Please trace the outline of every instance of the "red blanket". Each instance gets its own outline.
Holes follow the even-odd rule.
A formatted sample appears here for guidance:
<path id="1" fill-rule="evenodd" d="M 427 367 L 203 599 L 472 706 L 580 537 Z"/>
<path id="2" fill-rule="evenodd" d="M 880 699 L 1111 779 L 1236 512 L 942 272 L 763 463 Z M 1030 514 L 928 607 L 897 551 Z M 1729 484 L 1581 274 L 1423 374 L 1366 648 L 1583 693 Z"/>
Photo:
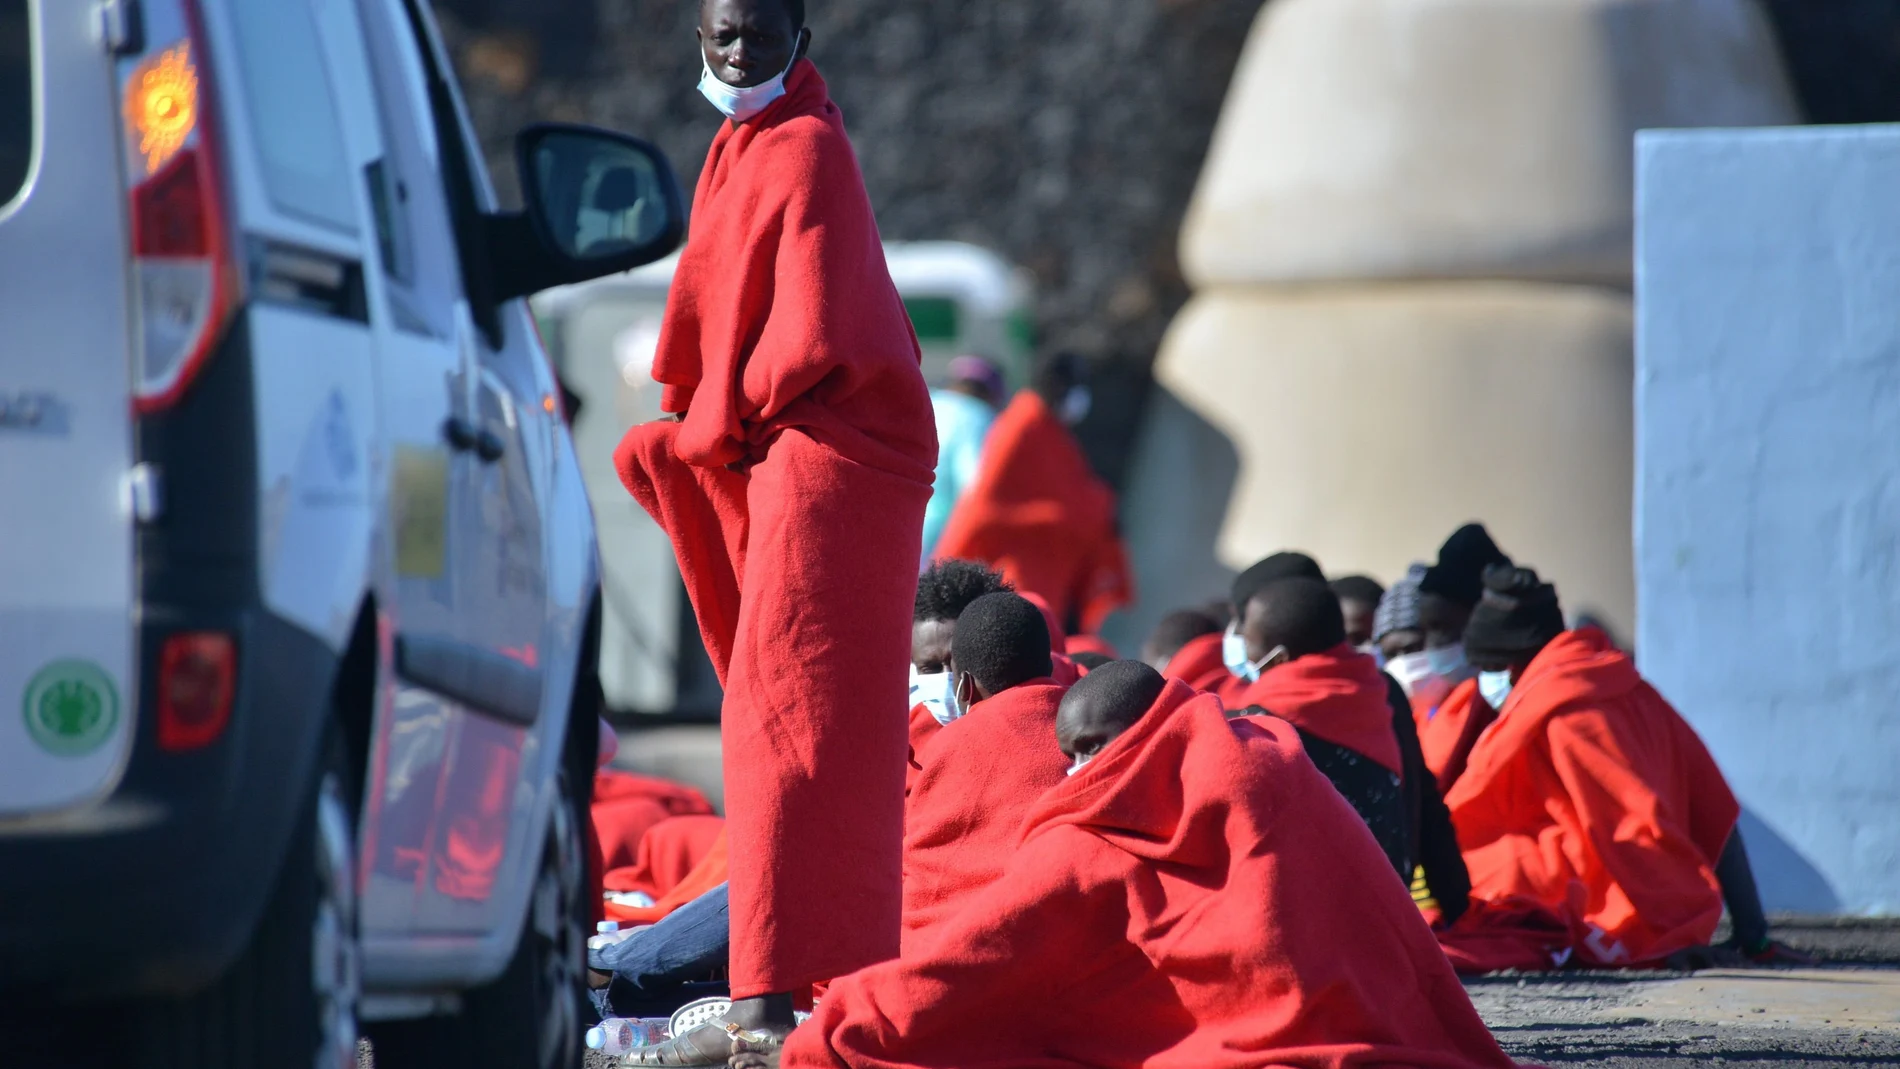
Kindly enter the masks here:
<path id="1" fill-rule="evenodd" d="M 1087 653 L 1097 654 L 1113 660 L 1120 659 L 1120 654 L 1113 644 L 1098 635 L 1088 634 L 1079 634 L 1066 637 L 1063 652 L 1072 658 L 1080 654 Z"/>
<path id="2" fill-rule="evenodd" d="M 696 194 L 691 233 L 673 279 L 653 374 L 665 387 L 663 406 L 684 420 L 634 427 L 616 450 L 616 467 L 629 490 L 670 535 L 708 652 L 723 685 L 724 774 L 732 853 L 744 862 L 731 873 L 732 985 L 736 998 L 792 990 L 895 954 L 901 910 L 901 840 L 910 622 L 923 513 L 935 461 L 934 421 L 914 335 L 887 270 L 872 213 L 839 112 L 810 61 L 799 61 L 786 83 L 787 95 L 751 122 L 723 127 L 712 145 Z"/>
<path id="3" fill-rule="evenodd" d="M 936 557 L 981 560 L 999 569 L 1020 592 L 1041 594 L 1061 621 L 1078 623 L 1081 633 L 1095 633 L 1110 613 L 1133 600 L 1133 580 L 1117 528 L 1114 493 L 1093 471 L 1070 431 L 1035 392 L 1022 390 L 997 417 L 986 437 L 978 476 L 955 507 L 935 548 Z"/>
<path id="4" fill-rule="evenodd" d="M 1436 779 L 1441 796 L 1447 794 L 1466 769 L 1469 757 L 1478 737 L 1498 716 L 1478 693 L 1475 678 L 1460 683 L 1446 694 L 1441 692 L 1436 700 L 1418 695 L 1413 698 L 1413 714 L 1425 763 Z"/>
<path id="5" fill-rule="evenodd" d="M 1709 941 L 1723 907 L 1713 868 L 1737 819 L 1738 805 L 1712 759 L 1694 732 L 1600 631 L 1587 629 L 1560 635 L 1531 662 L 1490 728 L 1472 750 L 1467 768 L 1446 798 L 1471 875 L 1474 898 L 1496 902 L 1517 898 L 1534 902 L 1580 928 L 1576 955 L 1592 965 L 1652 964 L 1678 950 Z"/>
<path id="6" fill-rule="evenodd" d="M 1144 1067 L 1155 1069 L 1376 1065 L 1442 1067 L 1509 1066 L 1364 823 L 1306 758 L 1293 730 L 1270 720 L 1227 722 L 1218 700 L 1174 683 L 1139 724 L 1033 806 L 1006 872 L 926 940 L 919 953 L 842 978 L 785 1047 L 786 1067 Z"/>
<path id="7" fill-rule="evenodd" d="M 605 919 L 620 921 L 624 925 L 641 925 L 654 924 L 682 906 L 730 879 L 729 840 L 725 829 L 721 826 L 696 864 L 660 896 L 652 907 L 623 906 L 609 902 L 605 910 Z M 642 888 L 626 886 L 633 869 L 608 874 L 606 885 L 608 890 L 633 890 Z"/>
<path id="8" fill-rule="evenodd" d="M 672 817 L 713 813 L 712 806 L 702 793 L 690 787 L 660 778 L 640 775 L 609 769 L 597 771 L 591 813 L 601 846 L 603 865 L 609 870 L 635 864 L 642 839 L 649 828 Z"/>
<path id="9" fill-rule="evenodd" d="M 1169 678 L 1178 680 L 1197 690 L 1215 694 L 1225 682 L 1233 678 L 1224 665 L 1222 654 L 1223 633 L 1218 632 L 1192 638 L 1170 658 L 1162 674 Z"/>
<path id="10" fill-rule="evenodd" d="M 1343 643 L 1330 651 L 1308 655 L 1270 669 L 1251 685 L 1238 680 L 1223 690 L 1223 697 L 1232 712 L 1257 706 L 1315 736 L 1359 753 L 1398 775 L 1403 775 L 1400 751 L 1393 725 L 1385 678 L 1374 659 Z"/>
<path id="11" fill-rule="evenodd" d="M 980 702 L 939 732 L 907 803 L 904 860 L 904 949 L 909 953 L 929 930 L 951 915 L 1000 875 L 1016 848 L 1021 824 L 1033 801 L 1062 781 L 1070 762 L 1059 750 L 1054 731 L 1055 714 L 1066 688 L 1044 681 L 1022 684 Z"/>
<path id="12" fill-rule="evenodd" d="M 725 819 L 714 815 L 694 815 L 665 819 L 649 828 L 640 843 L 634 860 L 630 864 L 609 868 L 606 883 L 608 890 L 643 892 L 656 899 L 665 895 L 686 878 L 701 862 L 724 833 Z"/>
<path id="13" fill-rule="evenodd" d="M 926 747 L 936 736 L 942 727 L 925 705 L 919 704 L 911 707 L 908 718 L 908 758 L 906 768 L 906 798 L 910 795 L 923 768 L 923 758 Z"/>

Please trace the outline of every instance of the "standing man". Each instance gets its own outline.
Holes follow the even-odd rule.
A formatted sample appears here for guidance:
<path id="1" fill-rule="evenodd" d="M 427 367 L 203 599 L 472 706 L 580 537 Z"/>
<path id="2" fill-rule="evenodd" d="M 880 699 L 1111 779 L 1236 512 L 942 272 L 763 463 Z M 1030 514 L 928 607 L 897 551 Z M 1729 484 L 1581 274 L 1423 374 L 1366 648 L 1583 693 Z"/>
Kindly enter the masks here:
<path id="1" fill-rule="evenodd" d="M 630 1064 L 717 1065 L 741 1049 L 772 1049 L 793 1026 L 793 994 L 898 954 L 910 619 L 924 511 L 936 458 L 934 423 L 917 344 L 886 264 L 867 194 L 841 116 L 808 52 L 803 0 L 701 0 L 698 35 L 705 66 L 699 89 L 725 116 L 698 182 L 689 237 L 678 263 L 653 369 L 672 420 L 632 428 L 616 452 L 616 468 L 631 493 L 669 534 L 724 695 L 722 740 L 729 825 L 732 1008 L 726 1020 L 630 1055 Z"/>

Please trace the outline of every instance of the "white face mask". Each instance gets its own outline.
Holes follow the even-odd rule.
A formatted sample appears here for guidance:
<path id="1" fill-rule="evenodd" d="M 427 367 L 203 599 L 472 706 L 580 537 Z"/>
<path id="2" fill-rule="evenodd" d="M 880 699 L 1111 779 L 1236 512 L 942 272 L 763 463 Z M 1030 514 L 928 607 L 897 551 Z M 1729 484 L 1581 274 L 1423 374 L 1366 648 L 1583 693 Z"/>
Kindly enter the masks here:
<path id="1" fill-rule="evenodd" d="M 1509 669 L 1498 672 L 1482 672 L 1478 674 L 1477 683 L 1480 694 L 1489 705 L 1495 710 L 1501 711 L 1514 686 Z"/>
<path id="2" fill-rule="evenodd" d="M 1070 768 L 1066 770 L 1065 775 L 1071 777 L 1078 772 L 1093 760 L 1093 755 L 1086 756 L 1080 755 L 1076 755 Z"/>
<path id="3" fill-rule="evenodd" d="M 1389 659 L 1385 665 L 1385 670 L 1397 680 L 1409 696 L 1413 691 L 1416 685 L 1434 674 L 1432 667 L 1425 651 L 1417 651 Z"/>
<path id="4" fill-rule="evenodd" d="M 922 704 L 941 725 L 946 725 L 961 716 L 963 711 L 956 697 L 953 678 L 950 672 L 920 673 L 913 664 L 911 668 L 910 687 L 910 700 L 912 707 Z"/>
<path id="5" fill-rule="evenodd" d="M 703 74 L 698 86 L 699 90 L 712 105 L 735 122 L 744 122 L 757 115 L 785 94 L 784 81 L 799 57 L 799 50 L 794 46 L 792 59 L 784 70 L 772 78 L 755 86 L 742 88 L 729 85 L 717 77 L 702 53 Z"/>
<path id="6" fill-rule="evenodd" d="M 1446 646 L 1428 649 L 1424 651 L 1432 673 L 1448 678 L 1454 678 L 1464 671 L 1467 665 L 1464 644 L 1460 642 Z"/>

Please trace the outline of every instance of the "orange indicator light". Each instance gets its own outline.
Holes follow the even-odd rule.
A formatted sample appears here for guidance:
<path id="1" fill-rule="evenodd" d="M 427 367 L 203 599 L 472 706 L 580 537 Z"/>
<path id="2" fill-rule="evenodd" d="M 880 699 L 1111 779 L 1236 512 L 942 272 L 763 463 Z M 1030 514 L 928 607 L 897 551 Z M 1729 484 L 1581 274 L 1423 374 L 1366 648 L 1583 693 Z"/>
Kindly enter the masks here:
<path id="1" fill-rule="evenodd" d="M 139 139 L 138 150 L 144 157 L 147 174 L 154 172 L 176 155 L 195 126 L 198 115 L 198 75 L 190 59 L 188 41 L 161 52 L 135 70 L 127 82 L 125 106 L 126 121 Z"/>

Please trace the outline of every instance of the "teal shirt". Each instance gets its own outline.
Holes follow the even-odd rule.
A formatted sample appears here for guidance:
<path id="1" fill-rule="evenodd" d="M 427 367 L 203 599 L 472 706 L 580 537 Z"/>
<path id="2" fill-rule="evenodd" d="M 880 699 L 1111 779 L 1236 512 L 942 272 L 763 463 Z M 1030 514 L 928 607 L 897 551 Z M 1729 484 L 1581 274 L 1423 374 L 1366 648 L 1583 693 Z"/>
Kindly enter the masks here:
<path id="1" fill-rule="evenodd" d="M 977 478 L 980 467 L 983 444 L 997 413 L 987 403 L 961 393 L 942 389 L 930 391 L 940 449 L 933 492 L 926 507 L 923 530 L 922 559 L 928 562 L 957 503 Z"/>

